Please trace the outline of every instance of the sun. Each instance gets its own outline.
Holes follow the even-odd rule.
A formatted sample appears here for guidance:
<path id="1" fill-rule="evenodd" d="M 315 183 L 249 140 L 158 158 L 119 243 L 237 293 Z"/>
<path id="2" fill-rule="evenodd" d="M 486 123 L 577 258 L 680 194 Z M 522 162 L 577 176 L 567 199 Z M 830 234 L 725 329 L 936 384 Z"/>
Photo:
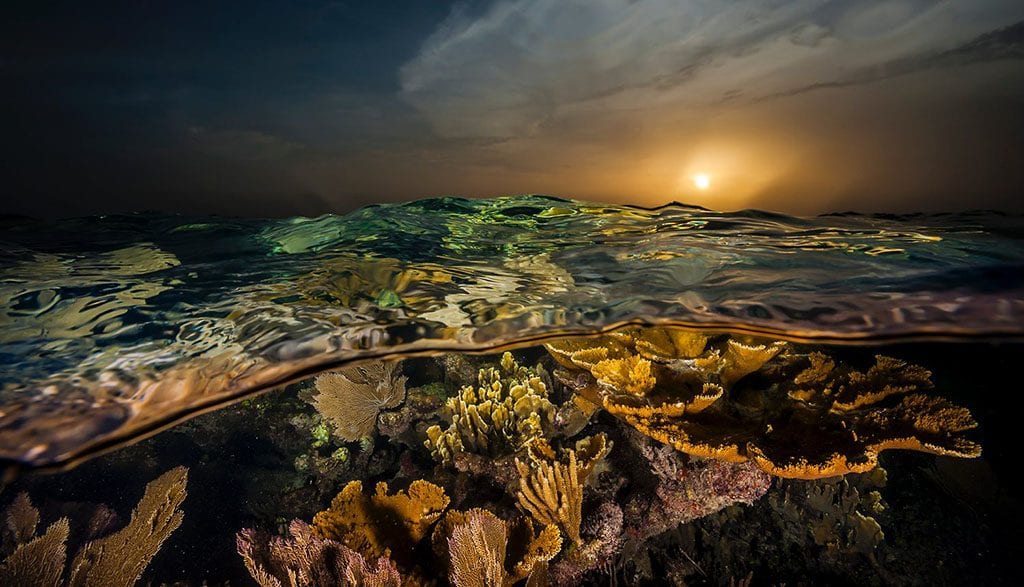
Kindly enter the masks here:
<path id="1" fill-rule="evenodd" d="M 709 174 L 703 173 L 699 173 L 694 175 L 692 179 L 695 187 L 700 190 L 706 190 L 710 188 L 711 184 L 711 178 Z"/>

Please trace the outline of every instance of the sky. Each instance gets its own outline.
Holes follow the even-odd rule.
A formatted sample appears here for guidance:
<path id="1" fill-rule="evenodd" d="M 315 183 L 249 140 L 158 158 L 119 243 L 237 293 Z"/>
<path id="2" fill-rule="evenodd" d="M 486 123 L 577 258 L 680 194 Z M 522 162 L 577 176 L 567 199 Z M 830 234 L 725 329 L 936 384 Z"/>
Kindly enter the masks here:
<path id="1" fill-rule="evenodd" d="M 113 0 L 104 3 L 36 0 L 5 8 L 0 30 L 0 213 L 56 217 L 152 210 L 193 214 L 276 216 L 342 213 L 367 204 L 446 195 L 473 197 L 529 193 L 650 206 L 676 201 L 722 210 L 753 208 L 803 215 L 846 210 L 891 212 L 993 209 L 1024 213 L 1024 3 L 1020 0 L 893 1 L 757 0 L 585 0 L 191 1 Z"/>

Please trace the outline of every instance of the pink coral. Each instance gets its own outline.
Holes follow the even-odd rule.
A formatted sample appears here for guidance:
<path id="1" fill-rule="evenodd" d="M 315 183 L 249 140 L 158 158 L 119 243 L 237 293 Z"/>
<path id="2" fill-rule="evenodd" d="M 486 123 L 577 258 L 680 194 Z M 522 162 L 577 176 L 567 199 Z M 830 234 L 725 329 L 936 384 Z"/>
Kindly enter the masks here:
<path id="1" fill-rule="evenodd" d="M 237 549 L 251 575 L 261 587 L 281 587 L 285 585 L 365 585 L 398 587 L 402 581 L 397 568 L 393 562 L 385 556 L 378 557 L 372 565 L 359 553 L 333 540 L 322 538 L 315 534 L 309 524 L 299 520 L 293 520 L 290 525 L 288 537 L 272 536 L 250 529 L 244 529 L 237 534 L 236 541 Z"/>
<path id="2" fill-rule="evenodd" d="M 647 445 L 642 446 L 642 453 L 649 463 L 657 482 L 652 499 L 635 501 L 630 504 L 631 522 L 629 526 L 635 536 L 645 539 L 677 526 L 711 514 L 737 503 L 751 504 L 766 493 L 771 484 L 771 477 L 750 462 L 734 463 L 710 459 L 692 459 L 684 463 L 678 453 L 670 447 Z"/>
<path id="3" fill-rule="evenodd" d="M 586 574 L 597 569 L 607 568 L 619 553 L 623 543 L 623 526 L 624 516 L 621 508 L 612 501 L 604 501 L 585 518 L 581 533 L 583 537 L 582 545 L 551 566 L 549 570 L 549 580 L 552 585 L 578 585 Z"/>

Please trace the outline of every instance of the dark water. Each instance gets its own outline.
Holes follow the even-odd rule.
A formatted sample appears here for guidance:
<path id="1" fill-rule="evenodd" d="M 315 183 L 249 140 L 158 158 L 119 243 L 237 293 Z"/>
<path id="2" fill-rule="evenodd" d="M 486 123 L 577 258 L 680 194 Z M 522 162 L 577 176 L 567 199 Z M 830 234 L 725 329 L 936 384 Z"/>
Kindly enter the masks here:
<path id="1" fill-rule="evenodd" d="M 141 215 L 44 222 L 6 220 L 0 233 L 0 452 L 12 484 L 0 494 L 7 520 L 23 490 L 41 518 L 33 533 L 18 537 L 10 520 L 0 542 L 0 577 L 11 578 L 15 549 L 68 518 L 67 565 L 57 576 L 73 584 L 106 576 L 102 562 L 79 567 L 79 554 L 125 529 L 147 483 L 166 498 L 163 520 L 173 527 L 124 582 L 249 585 L 257 575 L 236 551 L 248 552 L 256 567 L 286 582 L 287 573 L 269 545 L 305 536 L 288 522 L 314 523 L 317 548 L 351 548 L 370 564 L 388 549 L 395 574 L 464 585 L 481 583 L 451 570 L 471 533 L 498 522 L 460 523 L 447 512 L 481 508 L 507 522 L 500 582 L 571 584 L 906 584 L 1015 583 L 1022 575 L 1013 562 L 1023 510 L 1010 483 L 1021 402 L 1006 382 L 1024 356 L 1024 218 L 988 213 L 895 216 L 833 215 L 805 220 L 756 211 L 725 214 L 680 205 L 648 210 L 530 196 L 486 200 L 436 199 L 312 219 L 258 220 Z M 382 480 L 391 495 L 422 479 L 437 486 L 447 501 L 415 536 L 364 529 L 399 523 L 374 504 L 357 531 L 333 529 L 319 513 L 355 479 L 368 497 Z M 526 519 L 538 541 L 547 522 L 521 493 L 544 463 L 568 469 L 570 448 L 581 463 L 600 437 L 606 445 L 600 459 L 579 471 L 580 523 L 549 521 L 561 544 L 545 563 L 522 571 Z M 485 402 L 478 375 L 491 369 L 503 380 L 481 420 L 492 425 L 514 381 L 541 381 L 537 398 L 503 404 L 513 413 L 504 430 L 475 443 L 455 405 Z M 335 404 L 318 373 L 339 369 L 346 379 Z M 606 362 L 569 359 L 557 349 L 600 348 Z M 531 374 L 502 371 L 504 348 Z M 565 337 L 610 331 L 628 324 L 633 330 L 565 343 Z M 573 491 L 557 493 L 554 510 L 572 511 Z M 765 353 L 752 369 L 738 369 L 745 352 Z M 346 583 L 324 570 L 311 584 Z M 439 449 L 439 430 L 461 446 Z M 816 380 L 810 370 L 824 361 L 832 366 Z M 367 359 L 362 373 L 346 363 Z M 699 332 L 700 348 L 683 348 Z M 366 546 L 366 531 L 383 543 Z"/>

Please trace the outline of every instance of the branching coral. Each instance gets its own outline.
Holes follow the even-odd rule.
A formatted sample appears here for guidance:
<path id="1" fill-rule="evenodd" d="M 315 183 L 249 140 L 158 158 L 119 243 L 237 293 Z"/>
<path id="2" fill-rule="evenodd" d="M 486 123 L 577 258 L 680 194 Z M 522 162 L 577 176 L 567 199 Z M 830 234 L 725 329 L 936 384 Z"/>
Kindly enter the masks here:
<path id="1" fill-rule="evenodd" d="M 507 351 L 502 357 L 500 369 L 490 368 L 479 370 L 477 387 L 464 386 L 458 396 L 447 400 L 447 409 L 451 414 L 451 423 L 446 430 L 436 425 L 427 429 L 425 445 L 439 462 L 451 463 L 460 453 L 467 452 L 479 455 L 500 456 L 512 454 L 541 435 L 543 423 L 552 421 L 555 409 L 549 400 L 547 387 L 537 371 L 520 366 Z"/>
<path id="2" fill-rule="evenodd" d="M 591 372 L 596 379 L 600 383 L 636 396 L 644 396 L 656 385 L 656 379 L 652 374 L 652 363 L 636 354 L 622 359 L 604 359 L 592 367 Z"/>
<path id="3" fill-rule="evenodd" d="M 62 518 L 52 524 L 43 535 L 31 539 L 17 546 L 0 565 L 0 585 L 29 585 L 52 586 L 60 585 L 66 559 L 66 544 L 69 533 L 69 523 L 67 518 Z"/>
<path id="4" fill-rule="evenodd" d="M 584 377 L 561 378 L 589 400 L 600 401 L 604 408 L 645 434 L 690 455 L 734 462 L 752 461 L 761 469 L 775 476 L 811 479 L 869 470 L 876 466 L 879 451 L 896 448 L 967 457 L 980 455 L 980 447 L 962 434 L 977 425 L 968 411 L 942 399 L 916 392 L 931 387 L 929 371 L 883 355 L 865 372 L 837 366 L 833 360 L 818 352 L 802 358 L 790 355 L 771 369 L 778 383 L 756 390 L 740 381 L 762 368 L 785 348 L 783 343 L 752 344 L 729 338 L 703 347 L 699 356 L 686 359 L 672 358 L 669 351 L 640 353 L 640 348 L 675 349 L 679 347 L 646 342 L 670 338 L 671 329 L 631 329 L 613 336 L 553 342 L 546 346 L 558 363 L 572 367 Z M 655 384 L 649 384 L 645 361 L 649 361 Z"/>
<path id="5" fill-rule="evenodd" d="M 237 549 L 251 575 L 261 587 L 312 587 L 322 585 L 356 585 L 368 587 L 399 587 L 403 582 L 395 564 L 385 556 L 380 557 L 372 565 L 359 553 L 335 541 L 318 536 L 309 525 L 299 520 L 293 520 L 289 526 L 289 537 L 271 537 L 251 529 L 242 530 L 236 537 Z"/>
<path id="6" fill-rule="evenodd" d="M 582 521 L 583 486 L 596 464 L 608 452 L 607 440 L 603 434 L 584 440 L 577 444 L 577 449 L 562 450 L 565 462 L 557 458 L 556 454 L 545 441 L 539 440 L 529 447 L 529 465 L 517 459 L 516 465 L 520 475 L 520 486 L 516 497 L 520 508 L 540 524 L 547 525 L 557 525 L 576 544 L 580 543 L 580 528 Z"/>
<path id="7" fill-rule="evenodd" d="M 513 527 L 490 512 L 482 509 L 474 509 L 467 512 L 450 511 L 435 529 L 433 539 L 435 550 L 439 556 L 448 560 L 449 580 L 457 587 L 474 587 L 478 586 L 497 587 L 509 586 L 525 578 L 536 579 L 538 572 L 560 551 L 562 542 L 558 529 L 553 525 L 545 526 L 538 535 L 534 535 L 532 526 L 527 519 Z M 507 562 L 513 566 L 510 571 L 506 566 Z"/>
<path id="8" fill-rule="evenodd" d="M 78 552 L 69 568 L 67 581 L 62 583 L 70 587 L 108 586 L 114 587 L 134 585 L 163 543 L 181 524 L 184 515 L 179 508 L 186 495 L 187 469 L 178 466 L 149 483 L 127 526 L 111 535 L 86 543 Z M 52 524 L 42 536 L 34 537 L 40 515 L 25 494 L 20 494 L 6 511 L 9 531 L 7 538 L 18 541 L 14 549 L 0 565 L 0 585 L 60 585 L 67 557 L 67 543 L 70 527 L 66 517 Z"/>
<path id="9" fill-rule="evenodd" d="M 876 466 L 878 453 L 889 448 L 909 449 L 940 454 L 972 457 L 980 454 L 980 446 L 961 435 L 976 425 L 969 412 L 942 399 L 921 394 L 903 395 L 916 388 L 905 380 L 887 389 L 861 385 L 865 375 L 852 371 L 831 375 L 827 382 L 812 390 L 796 389 L 767 398 L 768 406 L 758 411 L 720 401 L 708 409 L 682 416 L 658 412 L 626 414 L 622 418 L 639 430 L 688 454 L 736 462 L 752 459 L 761 469 L 775 476 L 810 479 L 870 470 Z M 892 361 L 880 356 L 878 365 Z M 820 363 L 808 368 L 820 371 Z"/>
<path id="10" fill-rule="evenodd" d="M 450 567 L 449 578 L 455 587 L 502 586 L 509 583 L 509 577 L 504 568 L 507 540 L 507 528 L 504 522 L 493 514 L 485 510 L 472 510 L 465 515 L 465 522 L 454 527 L 448 541 L 448 548 L 450 555 Z"/>
<path id="11" fill-rule="evenodd" d="M 343 440 L 354 441 L 373 433 L 379 414 L 384 410 L 393 409 L 405 400 L 407 377 L 400 375 L 399 363 L 378 361 L 370 363 L 352 366 L 341 370 L 329 372 L 317 376 L 315 383 L 318 393 L 314 398 L 314 404 L 318 412 L 333 424 L 335 434 Z"/>
<path id="12" fill-rule="evenodd" d="M 412 483 L 407 491 L 389 495 L 387 483 L 381 482 L 377 484 L 375 494 L 371 496 L 364 495 L 360 481 L 350 481 L 334 499 L 329 509 L 315 515 L 313 525 L 317 533 L 322 537 L 334 540 L 370 558 L 388 555 L 391 551 L 399 558 L 409 556 L 413 547 L 429 532 L 430 528 L 440 517 L 449 504 L 449 499 L 442 488 L 426 481 L 418 480 Z"/>
<path id="13" fill-rule="evenodd" d="M 34 537 L 40 518 L 38 510 L 33 506 L 27 493 L 22 492 L 16 495 L 10 506 L 6 510 L 3 521 L 4 525 L 2 532 L 4 546 L 11 545 L 11 549 L 16 545 L 26 543 Z"/>
<path id="14" fill-rule="evenodd" d="M 670 327 L 654 327 L 642 328 L 634 327 L 617 330 L 597 337 L 559 339 L 546 343 L 545 347 L 555 360 L 563 366 L 572 369 L 591 369 L 603 360 L 619 360 L 635 356 L 651 362 L 665 364 L 701 356 L 707 345 L 710 336 L 700 332 Z"/>

